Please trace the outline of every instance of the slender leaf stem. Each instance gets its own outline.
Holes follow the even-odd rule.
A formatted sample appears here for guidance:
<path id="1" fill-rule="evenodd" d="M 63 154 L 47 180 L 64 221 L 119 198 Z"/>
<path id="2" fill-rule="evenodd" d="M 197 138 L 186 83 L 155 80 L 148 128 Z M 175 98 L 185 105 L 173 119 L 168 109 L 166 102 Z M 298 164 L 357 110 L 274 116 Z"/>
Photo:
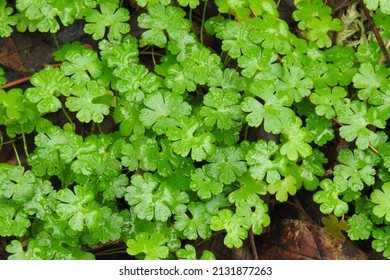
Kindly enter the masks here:
<path id="1" fill-rule="evenodd" d="M 207 0 L 203 2 L 205 3 L 204 4 L 202 14 L 202 18 L 200 30 L 200 41 L 202 45 L 204 42 L 204 27 L 206 15 L 207 8 L 208 4 L 208 0 Z"/>
<path id="2" fill-rule="evenodd" d="M 11 142 L 15 155 L 15 156 L 17 160 L 19 166 L 22 166 L 18 151 L 14 142 L 14 141 Z"/>

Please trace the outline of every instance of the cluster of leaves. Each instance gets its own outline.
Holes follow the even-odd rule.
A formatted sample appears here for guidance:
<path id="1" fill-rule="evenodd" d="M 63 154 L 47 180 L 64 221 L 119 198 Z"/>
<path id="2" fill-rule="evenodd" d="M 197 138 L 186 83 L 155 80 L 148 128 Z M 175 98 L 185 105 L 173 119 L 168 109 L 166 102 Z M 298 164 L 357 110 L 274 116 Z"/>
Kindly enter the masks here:
<path id="1" fill-rule="evenodd" d="M 390 146 L 386 124 L 390 116 L 390 70 L 380 63 L 380 48 L 376 41 L 354 48 L 332 45 L 331 32 L 342 30 L 342 21 L 331 17 L 331 9 L 319 0 L 300 0 L 293 15 L 305 37 L 297 37 L 279 16 L 274 0 L 214 1 L 221 15 L 202 20 L 198 35 L 185 10 L 207 7 L 207 1 L 179 1 L 177 6 L 166 0 L 138 0 L 137 4 L 145 9 L 136 20 L 144 32 L 137 38 L 128 34 L 130 12 L 117 1 L 42 0 L 31 5 L 29 0 L 16 1 L 17 13 L 0 1 L 0 36 L 9 36 L 14 24 L 19 31 L 58 31 L 60 21 L 65 27 L 77 19 L 86 20 L 84 31 L 99 41 L 97 50 L 88 49 L 76 42 L 62 46 L 53 56 L 62 64 L 59 68 L 47 67 L 33 75 L 30 88 L 24 91 L 20 89 L 0 90 L 0 126 L 11 142 L 35 134 L 33 150 L 27 152 L 26 165 L 0 165 L 0 235 L 14 238 L 7 248 L 11 259 L 89 259 L 95 257 L 83 248 L 120 240 L 127 244 L 127 253 L 141 259 L 196 258 L 195 248 L 196 240 L 210 238 L 214 231 L 224 231 L 226 247 L 241 247 L 249 231 L 259 235 L 270 223 L 265 196 L 274 196 L 277 202 L 285 202 L 301 188 L 311 191 L 322 212 L 333 216 L 325 223 L 342 226 L 352 240 L 371 239 L 373 248 L 390 259 Z M 338 141 L 337 135 L 350 145 L 340 151 L 331 176 L 325 176 L 326 145 Z M 162 48 L 161 57 L 150 66 L 140 61 L 140 49 L 151 46 Z M 213 50 L 203 43 L 204 32 L 220 41 L 221 50 Z M 51 116 L 62 113 L 68 120 L 64 123 L 56 123 Z M 260 126 L 266 132 L 259 136 L 251 136 Z M 213 258 L 213 253 L 205 251 L 200 258 Z M 383 0 L 380 6 L 384 14 L 387 10 Z M 381 28 L 390 28 L 388 20 Z"/>

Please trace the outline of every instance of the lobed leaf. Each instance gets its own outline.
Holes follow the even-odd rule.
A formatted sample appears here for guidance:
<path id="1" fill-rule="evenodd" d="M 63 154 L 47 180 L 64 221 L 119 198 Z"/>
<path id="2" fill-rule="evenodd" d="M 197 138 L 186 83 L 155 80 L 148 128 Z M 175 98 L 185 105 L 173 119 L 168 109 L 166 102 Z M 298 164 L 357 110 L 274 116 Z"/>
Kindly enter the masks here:
<path id="1" fill-rule="evenodd" d="M 87 23 L 84 28 L 84 31 L 88 34 L 92 34 L 93 39 L 98 40 L 103 38 L 107 27 L 109 29 L 108 36 L 114 39 L 121 39 L 123 35 L 129 32 L 130 26 L 127 22 L 130 18 L 129 11 L 124 8 L 119 8 L 114 4 L 107 2 L 101 2 L 100 5 L 100 13 L 95 9 L 90 9 L 85 12 L 85 20 Z"/>
<path id="2" fill-rule="evenodd" d="M 144 255 L 143 260 L 157 260 L 166 258 L 168 256 L 169 250 L 166 244 L 166 237 L 161 233 L 157 232 L 150 235 L 145 232 L 139 232 L 135 237 L 135 239 L 130 239 L 126 241 L 127 249 L 127 253 L 131 255 L 136 256 L 142 253 Z"/>
<path id="3" fill-rule="evenodd" d="M 380 217 L 384 217 L 386 221 L 390 221 L 390 183 L 387 182 L 382 185 L 382 190 L 377 189 L 372 192 L 370 197 L 372 202 L 376 204 L 377 205 L 373 208 L 373 212 L 376 216 Z"/>
<path id="4" fill-rule="evenodd" d="M 109 105 L 104 102 L 99 101 L 99 98 L 102 98 L 106 96 L 110 98 L 110 94 L 107 94 L 106 89 L 95 81 L 88 81 L 86 84 L 82 83 L 74 85 L 72 89 L 72 96 L 68 97 L 65 104 L 68 109 L 73 112 L 77 112 L 76 117 L 82 122 L 90 122 L 91 120 L 97 123 L 101 123 L 103 120 L 105 115 L 109 115 Z"/>
<path id="5" fill-rule="evenodd" d="M 229 209 L 223 209 L 218 212 L 218 216 L 213 216 L 211 219 L 211 224 L 210 226 L 212 230 L 217 231 L 222 230 L 226 230 L 226 235 L 224 239 L 224 244 L 229 248 L 240 248 L 243 244 L 242 240 L 246 239 L 248 234 L 247 230 L 251 225 L 242 217 L 234 213 Z"/>

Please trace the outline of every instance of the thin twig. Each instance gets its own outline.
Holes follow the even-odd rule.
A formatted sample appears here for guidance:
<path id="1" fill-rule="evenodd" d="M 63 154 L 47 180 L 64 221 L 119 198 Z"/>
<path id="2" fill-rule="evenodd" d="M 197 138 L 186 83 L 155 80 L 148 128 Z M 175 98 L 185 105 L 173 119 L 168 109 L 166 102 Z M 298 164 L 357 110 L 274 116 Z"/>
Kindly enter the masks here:
<path id="1" fill-rule="evenodd" d="M 251 228 L 249 232 L 249 239 L 252 252 L 252 253 L 254 260 L 259 260 L 258 253 L 257 254 L 256 244 L 254 238 L 254 236 L 252 228 Z"/>
<path id="2" fill-rule="evenodd" d="M 366 16 L 370 26 L 379 44 L 384 56 L 385 57 L 387 66 L 390 68 L 390 56 L 382 39 L 377 28 L 371 15 L 370 12 L 364 3 L 363 0 L 358 0 L 362 8 L 364 13 Z"/>
<path id="3" fill-rule="evenodd" d="M 382 57 L 380 59 L 378 65 L 379 63 L 379 65 L 383 63 L 385 57 L 384 56 L 383 54 Z M 387 51 L 390 47 L 390 40 L 389 40 L 386 46 Z"/>
<path id="4" fill-rule="evenodd" d="M 7 83 L 2 86 L 2 89 L 7 89 L 12 88 L 19 85 L 29 82 L 32 76 L 26 76 L 28 77 L 24 77 L 17 80 L 13 81 Z M 43 67 L 49 66 L 54 67 L 60 67 L 61 65 L 61 63 L 57 63 L 53 64 L 44 64 Z"/>
<path id="5" fill-rule="evenodd" d="M 345 125 L 338 120 L 339 119 L 333 118 L 332 117 L 332 121 L 335 123 L 340 127 L 344 126 Z M 369 144 L 369 149 L 373 151 L 375 154 L 379 155 L 379 153 L 377 149 L 371 144 Z"/>
<path id="6" fill-rule="evenodd" d="M 25 83 L 29 82 L 31 78 L 31 76 L 27 76 L 29 77 L 26 77 L 10 82 L 7 83 L 2 86 L 2 89 L 8 89 Z"/>

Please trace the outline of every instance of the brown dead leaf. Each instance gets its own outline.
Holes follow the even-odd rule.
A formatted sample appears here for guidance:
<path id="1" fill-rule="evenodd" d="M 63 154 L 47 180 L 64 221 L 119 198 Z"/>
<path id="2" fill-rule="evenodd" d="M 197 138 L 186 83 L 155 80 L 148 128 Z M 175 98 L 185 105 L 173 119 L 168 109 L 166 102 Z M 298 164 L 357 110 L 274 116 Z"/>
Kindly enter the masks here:
<path id="1" fill-rule="evenodd" d="M 0 39 L 0 64 L 1 64 L 13 70 L 20 72 L 34 73 L 42 69 L 45 65 L 53 63 L 54 61 L 52 54 L 55 48 L 45 43 L 44 42 L 44 34 L 37 35 L 35 34 L 14 32 L 10 38 Z"/>
<path id="2" fill-rule="evenodd" d="M 19 54 L 20 48 L 18 48 L 12 38 L 6 38 L 2 40 L 2 42 L 0 50 L 0 64 L 9 68 L 13 70 L 24 72 L 26 70 L 24 66 L 20 55 Z"/>
<path id="3" fill-rule="evenodd" d="M 294 219 L 284 219 L 272 227 L 270 232 L 263 236 L 262 245 L 259 251 L 259 255 L 260 259 L 289 260 L 350 260 L 358 260 L 367 259 L 367 256 L 349 240 L 343 241 L 335 238 L 331 234 L 321 227 L 305 221 Z"/>

